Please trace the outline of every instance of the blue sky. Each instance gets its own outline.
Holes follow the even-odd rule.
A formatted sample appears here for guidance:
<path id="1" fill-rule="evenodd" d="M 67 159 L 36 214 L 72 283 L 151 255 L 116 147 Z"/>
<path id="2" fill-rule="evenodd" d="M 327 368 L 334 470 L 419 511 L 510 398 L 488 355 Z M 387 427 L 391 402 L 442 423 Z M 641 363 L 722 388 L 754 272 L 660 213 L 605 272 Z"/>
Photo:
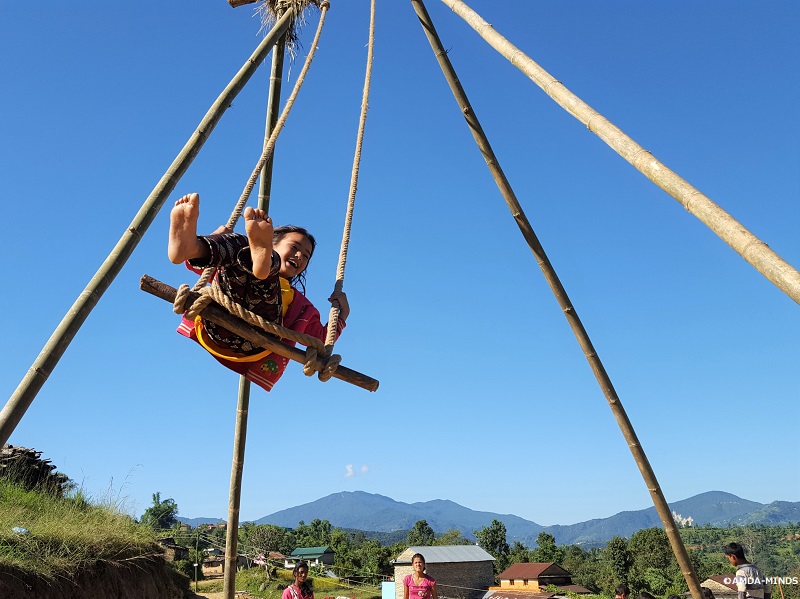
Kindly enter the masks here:
<path id="1" fill-rule="evenodd" d="M 346 365 L 381 380 L 374 395 L 338 381 L 307 379 L 295 364 L 272 393 L 252 391 L 240 518 L 253 519 L 339 491 L 362 490 L 409 502 L 446 498 L 473 509 L 515 514 L 542 524 L 567 524 L 650 506 L 649 495 L 592 373 L 472 141 L 409 3 L 379 1 L 373 86 L 345 288 L 353 311 L 338 347 Z M 429 0 L 427 8 L 505 172 L 586 328 L 642 441 L 668 502 L 719 489 L 756 501 L 800 501 L 797 443 L 799 307 L 671 198 L 640 174 L 486 44 L 443 3 Z M 252 6 L 232 10 L 224 0 L 105 3 L 88 1 L 50 4 L 45 11 L 9 1 L 0 3 L 0 216 L 6 224 L 0 250 L 7 257 L 2 317 L 6 343 L 0 374 L 3 396 L 8 399 L 53 331 L 112 248 L 220 92 L 260 40 Z M 502 2 L 474 0 L 469 4 L 499 31 L 590 105 L 730 213 L 796 268 L 800 263 L 799 5 L 795 2 Z M 174 285 L 195 280 L 165 257 L 169 210 L 165 208 L 82 328 L 9 441 L 37 449 L 92 495 L 140 516 L 156 491 L 175 500 L 183 517 L 226 516 L 238 379 L 177 333 L 171 306 L 137 289 L 144 272 Z M 323 312 L 334 281 L 362 90 L 369 15 L 368 0 L 333 1 L 317 58 L 277 147 L 271 208 L 275 222 L 306 225 L 320 241 L 308 273 L 308 296 Z M 202 199 L 200 229 L 209 231 L 226 220 L 260 153 L 268 79 L 265 65 L 236 100 L 172 195 L 198 191 Z M 286 77 L 294 83 L 318 19 L 313 15 L 301 35 L 306 44 Z"/>

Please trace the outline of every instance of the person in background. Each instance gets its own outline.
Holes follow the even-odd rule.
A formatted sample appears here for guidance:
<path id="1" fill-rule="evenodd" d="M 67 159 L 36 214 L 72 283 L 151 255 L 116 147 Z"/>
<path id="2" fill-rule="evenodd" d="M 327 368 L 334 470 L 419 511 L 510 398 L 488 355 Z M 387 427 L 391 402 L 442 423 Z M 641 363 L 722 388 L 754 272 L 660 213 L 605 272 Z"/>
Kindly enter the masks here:
<path id="1" fill-rule="evenodd" d="M 314 599 L 314 595 L 312 586 L 308 579 L 309 568 L 307 562 L 303 561 L 299 561 L 295 566 L 293 570 L 293 576 L 294 582 L 282 592 L 282 599 Z"/>
<path id="2" fill-rule="evenodd" d="M 725 556 L 731 565 L 737 568 L 734 580 L 737 586 L 738 595 L 738 599 L 770 599 L 771 595 L 769 587 L 765 584 L 763 572 L 755 565 L 748 562 L 745 556 L 743 547 L 739 544 L 735 542 L 730 542 L 724 549 Z"/>
<path id="3" fill-rule="evenodd" d="M 418 553 L 412 557 L 412 573 L 404 577 L 403 582 L 403 599 L 438 599 L 436 584 L 434 579 L 425 573 L 426 565 L 424 557 Z"/>

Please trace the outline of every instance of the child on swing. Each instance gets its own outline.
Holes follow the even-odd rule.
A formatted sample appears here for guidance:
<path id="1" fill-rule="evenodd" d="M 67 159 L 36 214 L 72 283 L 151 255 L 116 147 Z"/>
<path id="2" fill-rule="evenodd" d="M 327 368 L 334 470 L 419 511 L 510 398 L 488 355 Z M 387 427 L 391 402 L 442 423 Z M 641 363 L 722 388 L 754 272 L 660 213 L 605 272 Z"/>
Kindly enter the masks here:
<path id="1" fill-rule="evenodd" d="M 322 326 L 319 312 L 295 285 L 299 284 L 305 292 L 305 272 L 316 245 L 315 238 L 302 227 L 286 226 L 274 228 L 271 219 L 263 210 L 246 207 L 244 213 L 246 235 L 230 232 L 223 226 L 210 236 L 198 236 L 196 231 L 199 214 L 200 195 L 193 193 L 180 197 L 171 211 L 168 252 L 171 262 L 178 264 L 186 262 L 188 267 L 197 272 L 208 266 L 217 267 L 217 282 L 224 293 L 235 302 L 265 319 L 298 332 L 306 333 L 325 341 L 328 326 Z M 184 317 L 177 332 L 198 342 L 221 363 L 269 392 L 282 374 L 289 359 L 258 347 L 218 325 L 198 316 L 193 323 Z M 339 333 L 345 326 L 345 321 L 350 312 L 346 293 L 334 292 L 328 300 L 339 303 Z"/>

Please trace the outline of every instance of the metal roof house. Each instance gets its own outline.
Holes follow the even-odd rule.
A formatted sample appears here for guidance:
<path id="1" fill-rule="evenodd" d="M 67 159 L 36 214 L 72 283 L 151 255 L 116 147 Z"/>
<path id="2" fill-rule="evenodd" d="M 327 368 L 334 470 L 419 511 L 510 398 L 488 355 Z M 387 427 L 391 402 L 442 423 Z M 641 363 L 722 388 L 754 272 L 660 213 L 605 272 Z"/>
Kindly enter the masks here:
<path id="1" fill-rule="evenodd" d="M 284 566 L 287 568 L 293 568 L 295 564 L 301 561 L 306 561 L 310 567 L 317 567 L 333 565 L 334 561 L 334 551 L 328 546 L 297 548 L 289 555 L 285 559 Z"/>
<path id="2" fill-rule="evenodd" d="M 426 573 L 435 579 L 439 597 L 466 599 L 477 599 L 483 596 L 487 589 L 494 582 L 493 557 L 479 546 L 473 545 L 454 545 L 452 546 L 413 546 L 404 551 L 393 561 L 395 586 L 395 599 L 403 599 L 403 578 L 412 573 L 411 560 L 414 554 L 419 553 L 425 557 Z"/>

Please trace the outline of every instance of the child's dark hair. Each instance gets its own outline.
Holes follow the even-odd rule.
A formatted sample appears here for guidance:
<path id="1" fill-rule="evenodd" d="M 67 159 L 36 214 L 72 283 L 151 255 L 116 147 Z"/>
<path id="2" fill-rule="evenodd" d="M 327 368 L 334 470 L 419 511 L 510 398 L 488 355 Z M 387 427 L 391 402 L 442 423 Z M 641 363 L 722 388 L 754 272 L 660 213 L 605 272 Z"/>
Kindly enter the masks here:
<path id="1" fill-rule="evenodd" d="M 732 542 L 724 547 L 724 555 L 732 555 L 742 560 L 746 560 L 743 547 L 739 544 L 735 542 Z"/>
<path id="2" fill-rule="evenodd" d="M 701 590 L 703 599 L 716 599 L 714 594 L 712 590 L 706 587 L 701 587 Z"/>
<path id="3" fill-rule="evenodd" d="M 301 585 L 300 589 L 302 595 L 306 595 L 310 594 L 313 590 L 313 583 L 311 579 L 306 579 Z M 292 573 L 294 579 L 300 569 L 303 568 L 308 572 L 310 571 L 309 565 L 306 561 L 300 560 L 294 567 Z"/>
<path id="4" fill-rule="evenodd" d="M 275 228 L 273 234 L 273 245 L 277 244 L 285 236 L 290 233 L 297 233 L 303 235 L 310 241 L 312 250 L 312 257 L 316 246 L 316 241 L 313 235 L 308 232 L 305 228 L 292 225 L 284 225 Z M 308 266 L 302 272 L 296 275 L 289 281 L 292 286 L 300 286 L 303 294 L 305 294 L 305 273 Z M 308 260 L 310 264 L 311 255 Z"/>

